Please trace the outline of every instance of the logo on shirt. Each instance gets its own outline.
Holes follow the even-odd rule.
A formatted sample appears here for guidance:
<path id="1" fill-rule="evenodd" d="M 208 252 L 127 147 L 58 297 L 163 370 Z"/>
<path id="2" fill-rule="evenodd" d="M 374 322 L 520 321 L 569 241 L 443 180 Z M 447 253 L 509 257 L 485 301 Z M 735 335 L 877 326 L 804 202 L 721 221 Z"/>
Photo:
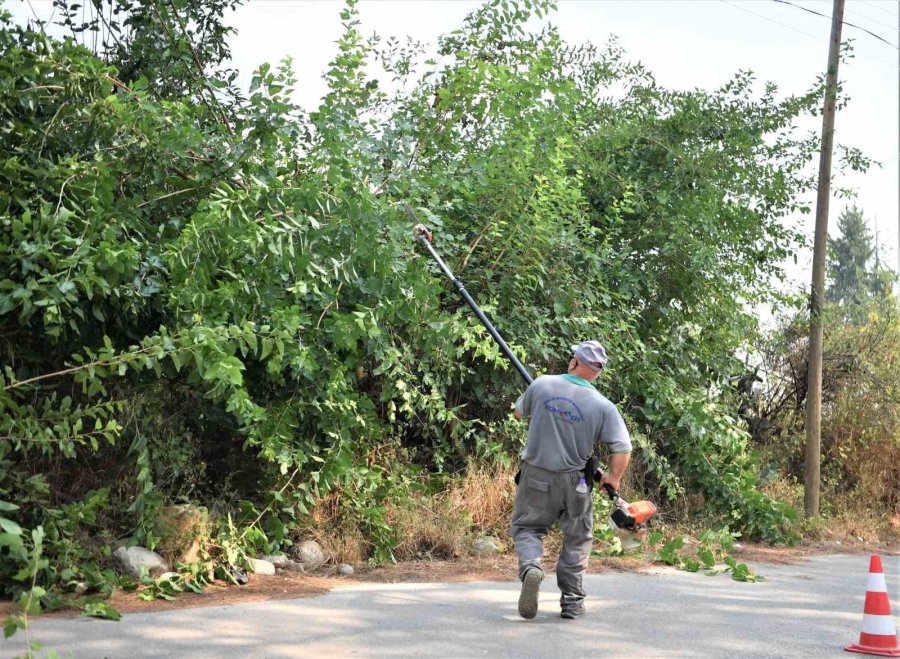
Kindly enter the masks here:
<path id="1" fill-rule="evenodd" d="M 582 423 L 584 419 L 583 415 L 574 401 L 568 398 L 562 397 L 555 397 L 544 401 L 543 406 L 545 410 L 557 417 L 568 423 Z"/>

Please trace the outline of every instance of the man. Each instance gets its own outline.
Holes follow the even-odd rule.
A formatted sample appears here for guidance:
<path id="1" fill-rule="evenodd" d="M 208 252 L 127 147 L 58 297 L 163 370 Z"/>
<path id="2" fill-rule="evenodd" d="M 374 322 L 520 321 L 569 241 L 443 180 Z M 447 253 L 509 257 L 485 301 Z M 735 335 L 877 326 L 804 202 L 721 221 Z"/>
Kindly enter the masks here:
<path id="1" fill-rule="evenodd" d="M 529 619 L 537 614 L 540 585 L 544 575 L 541 565 L 544 537 L 552 524 L 558 522 L 563 535 L 563 545 L 557 566 L 557 584 L 561 592 L 561 616 L 570 620 L 585 614 L 583 580 L 592 546 L 593 502 L 589 488 L 579 484 L 581 478 L 592 480 L 593 474 L 585 475 L 584 469 L 598 442 L 603 441 L 611 450 L 610 469 L 600 480 L 600 486 L 608 484 L 617 490 L 630 459 L 631 441 L 623 420 L 614 404 L 599 393 L 591 383 L 602 371 L 608 360 L 604 347 L 598 341 L 587 341 L 572 348 L 567 374 L 541 376 L 534 381 L 516 403 L 515 415 L 517 419 L 529 418 L 528 441 L 521 455 L 522 463 L 511 529 L 519 559 L 519 576 L 523 583 L 518 606 L 520 616 Z"/>

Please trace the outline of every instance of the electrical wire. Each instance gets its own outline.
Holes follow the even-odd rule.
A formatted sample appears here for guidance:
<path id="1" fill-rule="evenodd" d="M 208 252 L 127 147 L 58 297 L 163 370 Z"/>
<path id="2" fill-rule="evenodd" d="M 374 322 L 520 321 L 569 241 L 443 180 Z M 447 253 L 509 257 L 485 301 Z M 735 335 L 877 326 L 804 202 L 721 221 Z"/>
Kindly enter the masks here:
<path id="1" fill-rule="evenodd" d="M 816 35 L 810 33 L 780 21 L 725 0 L 719 0 L 724 4 L 753 15 L 780 26 L 816 40 L 828 43 L 829 39 Z M 898 66 L 896 62 L 890 62 L 886 60 L 866 54 L 855 52 L 855 56 L 887 66 L 897 70 Z"/>
<path id="2" fill-rule="evenodd" d="M 870 6 L 896 18 L 896 15 L 892 12 L 886 10 L 872 2 L 865 0 L 859 0 L 864 4 Z"/>
<path id="3" fill-rule="evenodd" d="M 870 22 L 881 27 L 886 28 L 892 30 L 896 30 L 897 26 L 888 24 L 883 22 L 879 19 L 873 18 L 871 16 L 862 13 L 857 10 L 845 9 L 844 13 L 853 15 Z"/>
<path id="4" fill-rule="evenodd" d="M 751 14 L 768 21 L 776 24 L 814 39 L 828 43 L 828 39 L 804 31 L 787 24 L 751 10 L 732 3 L 727 0 L 719 0 L 723 3 L 734 8 Z"/>
<path id="5" fill-rule="evenodd" d="M 853 24 L 846 21 L 841 21 L 844 25 L 855 28 L 867 33 L 872 36 L 890 46 L 896 50 L 900 50 L 897 46 L 871 31 L 867 29 Z M 791 6 L 824 18 L 831 20 L 832 17 L 814 10 L 795 4 L 786 0 L 773 0 L 773 2 Z"/>

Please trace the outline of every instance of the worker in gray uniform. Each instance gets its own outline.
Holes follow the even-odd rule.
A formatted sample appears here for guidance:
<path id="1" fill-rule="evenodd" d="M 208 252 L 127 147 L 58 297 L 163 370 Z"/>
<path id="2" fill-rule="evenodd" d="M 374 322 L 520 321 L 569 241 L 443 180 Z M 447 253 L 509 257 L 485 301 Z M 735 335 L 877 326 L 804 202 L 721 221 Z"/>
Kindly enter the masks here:
<path id="1" fill-rule="evenodd" d="M 529 420 L 528 441 L 521 455 L 522 459 L 511 529 L 519 560 L 519 577 L 523 583 L 517 611 L 524 618 L 533 618 L 537 613 L 540 585 L 544 576 L 541 561 L 543 554 L 543 539 L 552 525 L 558 522 L 563 535 L 563 544 L 556 570 L 558 586 L 561 592 L 561 616 L 572 620 L 585 614 L 583 580 L 592 546 L 593 502 L 590 491 L 594 474 L 585 474 L 585 467 L 599 441 L 605 443 L 611 452 L 610 467 L 600 480 L 600 487 L 609 483 L 616 491 L 629 462 L 632 448 L 629 433 L 615 405 L 597 391 L 591 383 L 602 371 L 608 360 L 606 350 L 598 341 L 587 341 L 573 347 L 566 374 L 541 376 L 534 381 L 516 403 L 515 418 Z"/>

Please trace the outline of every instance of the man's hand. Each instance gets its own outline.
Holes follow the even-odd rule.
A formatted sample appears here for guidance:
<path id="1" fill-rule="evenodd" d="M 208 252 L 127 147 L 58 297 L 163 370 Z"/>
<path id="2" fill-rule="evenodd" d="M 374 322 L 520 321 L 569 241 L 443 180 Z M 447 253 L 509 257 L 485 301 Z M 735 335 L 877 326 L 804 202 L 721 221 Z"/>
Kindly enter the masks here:
<path id="1" fill-rule="evenodd" d="M 610 458 L 610 467 L 609 471 L 603 474 L 600 480 L 600 488 L 608 484 L 617 492 L 619 488 L 620 480 L 626 469 L 630 461 L 631 453 L 615 453 Z"/>
<path id="2" fill-rule="evenodd" d="M 610 473 L 604 473 L 600 480 L 600 488 L 602 488 L 606 485 L 610 485 L 614 491 L 618 492 L 620 479 L 618 478 L 613 478 Z"/>

